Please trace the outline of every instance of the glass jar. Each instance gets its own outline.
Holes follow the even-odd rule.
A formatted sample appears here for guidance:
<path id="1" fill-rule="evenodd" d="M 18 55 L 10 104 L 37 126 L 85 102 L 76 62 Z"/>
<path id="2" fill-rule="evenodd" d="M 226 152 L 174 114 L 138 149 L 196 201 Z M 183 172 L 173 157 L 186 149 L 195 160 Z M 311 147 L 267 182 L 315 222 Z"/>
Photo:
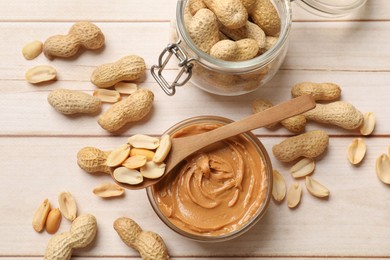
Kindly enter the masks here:
<path id="1" fill-rule="evenodd" d="M 167 95 L 174 95 L 177 87 L 182 86 L 189 82 L 196 86 L 208 92 L 220 95 L 231 96 L 239 95 L 251 92 L 262 86 L 272 79 L 279 69 L 285 58 L 288 47 L 289 33 L 291 28 L 292 16 L 290 0 L 271 0 L 279 16 L 281 25 L 278 39 L 272 47 L 264 53 L 259 56 L 249 60 L 243 61 L 226 61 L 214 58 L 201 50 L 196 46 L 189 35 L 185 26 L 184 18 L 185 8 L 188 0 L 178 0 L 176 12 L 176 31 L 178 38 L 178 42 L 169 44 L 161 54 L 157 65 L 152 66 L 151 71 L 152 75 Z M 329 17 L 338 17 L 348 14 L 364 5 L 367 0 L 295 0 L 296 3 L 313 13 Z M 176 78 L 170 84 L 164 77 L 162 72 L 173 55 L 177 56 L 178 62 L 179 72 Z"/>
<path id="2" fill-rule="evenodd" d="M 193 165 L 191 159 L 186 166 L 184 161 L 172 174 L 153 186 L 147 188 L 147 195 L 152 207 L 161 220 L 170 228 L 177 233 L 195 241 L 206 242 L 219 242 L 232 239 L 244 233 L 256 224 L 266 212 L 272 195 L 272 168 L 269 156 L 263 145 L 256 136 L 249 132 L 229 140 L 233 143 L 221 142 L 203 151 L 210 160 L 210 176 L 206 177 L 202 167 L 202 172 L 197 175 L 193 174 L 190 179 L 191 170 L 187 171 L 189 165 Z M 207 131 L 215 127 L 233 122 L 229 119 L 213 116 L 200 116 L 187 119 L 173 126 L 164 133 L 173 136 L 177 133 L 190 135 L 187 131 L 189 127 L 195 131 L 191 130 L 191 134 L 195 134 L 199 131 Z M 233 173 L 243 172 L 242 178 L 232 175 L 221 177 L 221 174 L 229 174 L 223 169 L 234 169 Z M 218 203 L 216 207 L 210 207 L 201 205 L 205 200 Z M 225 184 L 238 180 L 242 180 L 239 186 L 231 185 L 225 188 Z M 193 224 L 189 220 L 197 220 L 197 224 L 194 224 L 195 229 L 186 229 Z M 228 168 L 229 163 L 224 166 L 222 162 L 230 162 L 234 164 L 233 168 Z M 206 231 L 204 225 L 208 225 L 213 228 Z M 227 158 L 222 156 L 222 151 L 226 152 Z M 175 221 L 184 219 L 183 224 Z M 237 201 L 233 205 L 229 202 L 233 200 Z M 242 159 L 244 164 L 236 163 Z M 202 203 L 194 202 L 198 198 Z M 233 148 L 229 148 L 232 143 L 235 144 Z M 179 212 L 178 216 L 171 212 Z M 200 157 L 195 157 L 197 163 Z M 170 205 L 174 209 L 167 209 Z M 245 165 L 242 168 L 236 165 Z M 239 148 L 239 153 L 235 150 Z M 241 171 L 236 169 L 244 169 Z"/>

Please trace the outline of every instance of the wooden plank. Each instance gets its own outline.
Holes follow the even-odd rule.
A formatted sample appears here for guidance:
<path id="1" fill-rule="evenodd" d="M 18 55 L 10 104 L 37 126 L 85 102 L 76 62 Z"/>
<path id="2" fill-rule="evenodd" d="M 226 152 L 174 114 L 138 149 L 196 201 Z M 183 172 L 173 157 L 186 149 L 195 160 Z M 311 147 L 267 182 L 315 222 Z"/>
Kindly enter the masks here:
<path id="1" fill-rule="evenodd" d="M 159 55 L 169 42 L 169 23 L 98 23 L 106 36 L 106 47 L 99 51 L 83 51 L 77 57 L 70 59 L 56 59 L 50 62 L 43 54 L 33 61 L 27 61 L 22 57 L 21 52 L 23 45 L 35 39 L 44 40 L 51 35 L 67 31 L 72 23 L 60 23 L 56 24 L 42 23 L 31 23 L 27 25 L 23 23 L 2 23 L 0 27 L 3 37 L 7 40 L 0 43 L 3 52 L 0 66 L 1 80 L 24 80 L 25 71 L 36 65 L 50 64 L 58 70 L 58 79 L 64 81 L 72 81 L 89 82 L 92 71 L 100 64 L 113 62 L 124 56 L 131 54 L 138 54 L 144 58 L 148 68 L 157 63 Z M 390 60 L 387 55 L 390 51 L 390 38 L 387 33 L 390 29 L 390 23 L 366 23 L 362 22 L 350 23 L 321 23 L 314 22 L 295 24 L 291 32 L 289 49 L 282 69 L 295 70 L 301 70 L 354 71 L 376 71 L 389 72 Z M 170 62 L 167 69 L 177 68 L 174 62 Z"/>
<path id="2" fill-rule="evenodd" d="M 289 51 L 283 67 L 285 69 L 320 70 L 346 70 L 369 71 L 389 71 L 388 47 L 390 44 L 390 38 L 385 37 L 380 39 L 375 35 L 385 35 L 390 25 L 390 23 L 368 23 L 364 22 L 342 23 L 341 22 L 327 23 L 308 22 L 306 23 L 293 24 L 293 29 L 291 33 Z M 379 39 L 378 41 L 372 40 Z"/>
<path id="3" fill-rule="evenodd" d="M 141 21 L 168 21 L 175 15 L 176 1 L 166 0 L 156 1 L 130 0 L 116 0 L 109 3 L 102 0 L 95 1 L 91 0 L 81 1 L 74 0 L 68 1 L 61 1 L 49 2 L 42 0 L 38 0 L 34 2 L 23 0 L 18 0 L 11 2 L 3 3 L 0 13 L 1 21 L 48 21 L 52 22 L 61 21 L 76 21 L 85 20 L 105 22 L 118 21 L 134 22 Z"/>
<path id="4" fill-rule="evenodd" d="M 188 257 L 190 256 L 186 256 L 184 257 L 171 257 L 169 258 L 173 260 L 188 259 L 195 259 L 210 260 L 214 260 L 239 259 L 237 258 L 241 259 L 243 258 L 237 257 L 225 257 L 221 258 L 219 257 L 210 257 L 196 256 Z M 124 258 L 129 259 L 141 259 L 140 257 L 132 256 L 111 257 L 101 256 L 96 256 L 95 259 L 108 260 L 123 260 Z M 19 257 L 2 257 L 2 259 L 7 260 L 33 260 L 42 259 L 42 257 L 32 257 L 30 256 L 24 257 L 17 256 Z M 332 257 L 299 257 L 299 259 L 303 260 L 322 259 L 335 259 Z M 251 259 L 255 260 L 260 259 L 271 259 L 274 257 L 270 257 L 266 256 L 268 257 L 245 257 L 245 259 Z M 281 260 L 285 260 L 298 259 L 295 257 L 275 257 L 275 259 Z M 89 257 L 85 257 L 75 256 L 73 257 L 79 260 L 88 260 L 91 258 Z M 363 257 L 359 258 L 361 257 L 345 258 L 343 256 L 342 260 L 347 260 L 364 259 Z M 375 257 L 375 259 L 382 260 L 387 259 L 389 258 L 379 258 Z"/>
<path id="5" fill-rule="evenodd" d="M 330 189 L 331 193 L 329 200 L 317 199 L 308 194 L 304 186 L 301 205 L 295 210 L 288 209 L 285 200 L 280 206 L 272 201 L 267 214 L 255 227 L 240 237 L 229 242 L 213 244 L 206 244 L 194 242 L 177 235 L 162 223 L 150 207 L 144 191 L 127 191 L 125 197 L 109 200 L 103 200 L 93 195 L 91 190 L 101 182 L 110 181 L 110 176 L 88 174 L 79 169 L 76 163 L 76 153 L 82 146 L 94 146 L 104 149 L 109 149 L 122 143 L 124 139 L 114 137 L 84 138 L 29 138 L 0 138 L 0 148 L 3 153 L 0 180 L 0 187 L 11 200 L 3 198 L 0 202 L 1 210 L 0 214 L 1 222 L 0 251 L 2 256 L 41 256 L 45 249 L 47 241 L 51 236 L 45 232 L 38 234 L 31 228 L 31 221 L 36 208 L 47 197 L 54 207 L 58 207 L 57 198 L 60 191 L 70 191 L 76 199 L 80 214 L 91 213 L 97 217 L 99 232 L 92 248 L 77 251 L 77 255 L 85 257 L 136 257 L 137 253 L 123 244 L 112 227 L 113 221 L 118 217 L 127 216 L 136 220 L 144 229 L 155 231 L 163 237 L 172 256 L 182 258 L 199 256 L 208 257 L 247 257 L 350 257 L 390 257 L 390 228 L 388 224 L 389 213 L 388 209 L 390 198 L 389 187 L 378 180 L 375 173 L 375 160 L 382 153 L 387 152 L 389 138 L 367 138 L 368 152 L 362 164 L 357 167 L 350 165 L 346 158 L 346 148 L 353 138 L 331 138 L 329 147 L 325 155 L 318 161 L 313 177 Z M 289 186 L 293 180 L 288 171 L 292 164 L 280 164 L 271 155 L 272 165 L 284 175 Z M 283 138 L 268 138 L 262 137 L 261 140 L 269 152 L 274 144 L 280 142 Z M 60 232 L 68 230 L 70 223 L 64 219 L 60 228 Z M 304 185 L 303 180 L 298 180 L 299 184 Z"/>
<path id="6" fill-rule="evenodd" d="M 65 2 L 59 1 L 48 2 L 43 0 L 38 0 L 33 2 L 26 0 L 17 0 L 15 1 L 3 3 L 0 12 L 0 21 L 70 21 L 87 20 L 104 22 L 107 21 L 136 21 L 167 21 L 174 18 L 177 1 L 165 0 L 158 1 L 126 0 L 115 0 L 109 4 L 102 0 L 97 1 L 87 0 L 83 1 L 71 0 Z M 390 7 L 386 0 L 376 0 L 374 1 L 367 1 L 366 5 L 360 10 L 346 17 L 339 18 L 339 20 L 390 20 L 389 11 Z M 294 20 L 298 21 L 329 20 L 311 14 L 301 8 L 292 2 L 292 11 Z"/>
<path id="7" fill-rule="evenodd" d="M 362 112 L 372 111 L 376 114 L 378 123 L 374 135 L 389 135 L 390 116 L 386 109 L 388 96 L 388 84 L 390 77 L 389 73 L 373 72 L 338 72 L 316 71 L 299 71 L 281 70 L 270 83 L 257 91 L 249 94 L 235 97 L 227 97 L 212 95 L 190 85 L 184 87 L 178 90 L 176 95 L 172 97 L 167 97 L 150 76 L 139 86 L 150 88 L 155 94 L 154 107 L 150 115 L 139 123 L 131 124 L 121 133 L 127 135 L 138 133 L 161 135 L 165 129 L 182 120 L 191 117 L 201 115 L 213 115 L 229 117 L 234 120 L 238 120 L 252 113 L 251 108 L 252 101 L 257 98 L 267 98 L 276 104 L 290 99 L 290 90 L 293 85 L 302 81 L 325 82 L 334 82 L 340 85 L 342 89 L 342 100 L 353 104 Z M 97 124 L 98 115 L 92 115 L 66 116 L 58 113 L 47 103 L 47 96 L 51 90 L 61 87 L 82 90 L 90 93 L 96 88 L 80 82 L 74 82 L 60 81 L 53 85 L 42 87 L 29 86 L 21 81 L 9 81 L 5 92 L 0 92 L 0 135 L 86 135 L 100 135 L 105 136 L 109 134 Z M 307 126 L 307 130 L 319 129 L 326 129 L 331 135 L 359 135 L 358 131 L 349 131 L 336 127 L 331 127 L 310 122 Z M 253 132 L 264 135 L 287 135 L 292 134 L 282 128 L 272 131 L 261 129 Z M 103 110 L 108 109 L 110 105 L 104 103 Z"/>
<path id="8" fill-rule="evenodd" d="M 42 54 L 34 60 L 28 61 L 22 56 L 21 51 L 24 45 L 33 40 L 45 41 L 49 37 L 56 34 L 65 34 L 72 25 L 72 23 L 0 23 L 0 30 L 3 36 L 6 41 L 2 41 L 0 45 L 4 50 L 0 64 L 1 80 L 10 79 L 24 80 L 25 73 L 29 68 L 39 65 L 50 65 L 56 68 L 58 72 L 58 79 L 65 81 L 74 80 L 72 81 L 89 82 L 93 70 L 100 64 L 114 62 L 127 55 L 136 54 L 144 58 L 149 68 L 157 62 L 160 54 L 169 42 L 169 23 L 97 23 L 105 35 L 106 41 L 105 46 L 99 50 L 93 51 L 80 51 L 76 56 L 69 59 L 55 59 L 51 61 Z"/>
<path id="9" fill-rule="evenodd" d="M 389 15 L 386 9 L 390 7 L 385 0 L 376 0 L 372 1 L 368 0 L 365 5 L 361 8 L 345 16 L 336 18 L 323 17 L 313 14 L 302 8 L 295 2 L 291 2 L 293 18 L 294 22 L 317 21 L 327 21 L 331 22 L 336 20 L 349 21 L 368 21 L 383 20 L 381 21 L 389 20 Z"/>
<path id="10" fill-rule="evenodd" d="M 133 217 L 144 229 L 157 232 L 164 238 L 173 259 L 270 259 L 340 259 L 390 259 L 389 195 L 389 186 L 382 184 L 375 175 L 375 160 L 382 153 L 386 153 L 390 142 L 390 116 L 386 109 L 388 96 L 390 39 L 388 32 L 390 28 L 390 6 L 386 0 L 368 1 L 365 8 L 350 16 L 332 20 L 311 15 L 293 4 L 293 23 L 288 54 L 281 70 L 268 85 L 253 93 L 237 97 L 224 97 L 211 95 L 189 85 L 180 89 L 174 97 L 168 97 L 162 92 L 149 74 L 141 86 L 151 88 L 156 95 L 154 109 L 146 119 L 124 130 L 121 136 L 113 136 L 101 129 L 96 122 L 98 116 L 64 116 L 55 112 L 45 100 L 50 91 L 61 87 L 83 90 L 90 93 L 96 88 L 88 81 L 92 71 L 100 64 L 114 61 L 130 53 L 136 53 L 144 57 L 148 68 L 155 64 L 159 54 L 169 41 L 169 22 L 175 13 L 176 1 L 113 0 L 109 3 L 101 1 L 42 1 L 15 0 L 1 3 L 0 12 L 1 51 L 0 68 L 0 149 L 3 155 L 1 162 L 0 186 L 4 192 L 0 204 L 0 259 L 41 259 L 50 235 L 45 232 L 37 235 L 31 227 L 32 215 L 46 196 L 56 208 L 58 192 L 69 190 L 76 198 L 80 213 L 92 213 L 97 217 L 99 229 L 98 236 L 92 247 L 74 252 L 78 259 L 139 259 L 138 253 L 123 244 L 112 227 L 113 220 L 121 216 Z M 307 130 L 322 128 L 331 134 L 330 145 L 325 155 L 318 160 L 314 177 L 332 191 L 329 200 L 319 200 L 309 195 L 304 187 L 302 203 L 296 210 L 288 210 L 285 200 L 280 206 L 272 201 L 267 214 L 251 231 L 232 241 L 218 244 L 202 244 L 184 239 L 165 226 L 153 212 L 144 191 L 127 191 L 124 198 L 104 200 L 93 195 L 91 189 L 104 181 L 110 181 L 109 176 L 85 174 L 76 164 L 76 153 L 83 146 L 95 146 L 108 150 L 122 143 L 128 135 L 139 133 L 158 135 L 173 124 L 188 117 L 207 114 L 226 116 L 236 120 L 250 114 L 250 104 L 254 98 L 265 97 L 277 103 L 290 98 L 290 87 L 299 81 L 336 82 L 343 88 L 342 100 L 353 103 L 362 111 L 372 111 L 377 115 L 378 125 L 373 136 L 364 138 L 368 146 L 367 156 L 360 166 L 354 167 L 346 160 L 346 148 L 358 133 L 312 123 L 308 125 Z M 71 60 L 56 59 L 50 62 L 43 55 L 32 61 L 25 61 L 20 52 L 24 44 L 35 39 L 43 40 L 54 34 L 65 34 L 74 21 L 89 20 L 96 22 L 106 35 L 107 45 L 103 50 L 96 52 L 86 51 Z M 49 63 L 59 70 L 59 80 L 53 84 L 36 87 L 25 82 L 24 73 L 29 67 Z M 274 131 L 255 130 L 269 152 L 290 133 L 280 128 Z M 288 169 L 293 165 L 277 162 L 271 154 L 272 165 L 284 175 L 288 184 L 293 182 Z M 171 79 L 177 71 L 171 63 L 166 73 Z M 70 223 L 64 219 L 59 232 L 68 230 Z"/>
<path id="11" fill-rule="evenodd" d="M 174 260 L 187 259 L 191 259 L 214 260 L 219 260 L 234 259 L 243 258 L 237 257 L 222 257 L 224 258 L 216 257 L 211 257 L 195 256 L 191 257 L 187 256 L 185 257 L 170 257 L 170 259 Z M 111 257 L 107 257 L 97 256 L 98 257 L 93 257 L 95 258 L 103 260 L 123 260 L 124 258 L 131 259 L 141 259 L 140 257 L 132 256 Z M 2 259 L 7 260 L 33 260 L 42 259 L 42 257 L 33 257 L 29 256 L 25 257 L 21 257 L 17 256 L 19 257 L 2 257 Z M 299 257 L 299 259 L 303 260 L 322 259 L 335 259 L 332 257 Z M 272 259 L 272 257 L 245 257 L 245 259 L 251 259 L 255 260 L 260 259 Z M 285 260 L 298 259 L 295 257 L 275 257 L 275 259 L 281 260 Z M 91 257 L 87 257 L 74 256 L 75 258 L 77 257 L 78 260 L 89 260 L 90 258 Z M 345 258 L 344 257 L 341 259 L 346 260 L 364 259 L 364 257 L 359 258 L 361 257 Z M 389 258 L 384 258 L 380 257 L 380 258 L 375 257 L 375 259 L 382 260 L 387 259 Z"/>

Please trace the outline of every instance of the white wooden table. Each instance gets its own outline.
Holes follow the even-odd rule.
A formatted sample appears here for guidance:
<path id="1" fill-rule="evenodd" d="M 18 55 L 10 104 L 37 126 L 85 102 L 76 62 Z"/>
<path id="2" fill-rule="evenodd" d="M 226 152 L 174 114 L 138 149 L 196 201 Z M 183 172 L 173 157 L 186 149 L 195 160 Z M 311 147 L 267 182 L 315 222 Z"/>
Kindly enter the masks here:
<path id="1" fill-rule="evenodd" d="M 69 191 L 76 197 L 80 213 L 93 213 L 98 221 L 98 235 L 92 247 L 74 252 L 78 259 L 111 259 L 138 258 L 138 253 L 123 244 L 112 227 L 113 220 L 121 216 L 131 217 L 145 229 L 155 231 L 163 237 L 173 259 L 202 258 L 275 258 L 279 259 L 298 258 L 390 258 L 390 188 L 376 179 L 375 160 L 381 153 L 386 153 L 390 143 L 390 2 L 386 0 L 369 0 L 365 8 L 351 16 L 332 21 L 310 15 L 293 4 L 294 20 L 288 54 L 281 70 L 268 85 L 251 94 L 237 97 L 224 97 L 212 95 L 190 86 L 183 87 L 172 97 L 165 96 L 149 74 L 142 86 L 152 89 L 155 94 L 154 108 L 150 116 L 128 128 L 121 136 L 110 135 L 97 124 L 97 116 L 65 116 L 56 112 L 46 101 L 49 92 L 60 87 L 81 90 L 91 93 L 95 88 L 89 80 L 92 71 L 100 64 L 114 61 L 130 53 L 135 53 L 145 58 L 148 68 L 156 62 L 159 54 L 169 41 L 169 21 L 175 12 L 176 0 L 136 0 L 92 1 L 60 0 L 54 1 L 0 0 L 0 166 L 0 259 L 41 259 L 50 235 L 45 232 L 37 234 L 32 228 L 31 223 L 34 212 L 45 197 L 58 207 L 57 196 L 62 191 Z M 257 97 L 265 97 L 276 103 L 289 99 L 291 86 L 300 81 L 335 82 L 342 87 L 342 100 L 350 102 L 364 112 L 371 111 L 376 114 L 378 122 L 374 135 L 364 138 L 368 146 L 366 158 L 360 166 L 354 167 L 346 160 L 346 147 L 359 133 L 312 123 L 306 129 L 325 129 L 330 135 L 330 145 L 325 155 L 318 161 L 314 176 L 330 189 L 331 193 L 329 200 L 320 200 L 309 195 L 305 188 L 301 204 L 296 210 L 289 210 L 285 201 L 279 205 L 272 201 L 268 213 L 254 228 L 242 236 L 229 242 L 216 244 L 203 244 L 184 239 L 166 227 L 154 213 L 144 191 L 127 191 L 124 198 L 104 200 L 92 194 L 92 189 L 102 182 L 111 180 L 107 175 L 92 175 L 84 172 L 76 165 L 76 153 L 81 147 L 90 146 L 111 149 L 122 143 L 129 136 L 136 133 L 159 135 L 170 126 L 183 119 L 197 115 L 212 114 L 237 120 L 251 113 L 250 103 Z M 54 34 L 65 34 L 73 22 L 87 19 L 96 23 L 106 35 L 106 47 L 99 53 L 86 51 L 73 60 L 56 59 L 51 62 L 42 55 L 31 61 L 26 61 L 21 54 L 21 49 L 27 42 L 37 39 L 42 41 Z M 32 86 L 24 80 L 24 72 L 34 65 L 50 64 L 58 69 L 58 81 L 50 85 Z M 270 152 L 272 146 L 291 134 L 283 129 L 272 131 L 263 129 L 254 131 Z M 281 171 L 290 185 L 293 180 L 288 171 L 292 164 L 281 164 L 271 156 L 274 168 Z M 70 223 L 63 219 L 59 232 L 68 230 Z M 172 68 L 169 73 L 177 72 Z"/>

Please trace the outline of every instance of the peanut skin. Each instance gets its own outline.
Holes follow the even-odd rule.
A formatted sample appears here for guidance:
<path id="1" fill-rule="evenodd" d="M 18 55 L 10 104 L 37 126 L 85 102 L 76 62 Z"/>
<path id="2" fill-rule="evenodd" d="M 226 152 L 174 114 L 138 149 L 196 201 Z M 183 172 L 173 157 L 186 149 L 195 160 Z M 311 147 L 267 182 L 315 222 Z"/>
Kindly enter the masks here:
<path id="1" fill-rule="evenodd" d="M 359 111 L 352 105 L 346 102 L 341 101 L 337 101 L 327 104 L 317 104 L 315 108 L 302 114 L 309 120 L 321 123 L 335 125 L 348 130 L 358 129 L 363 123 L 363 114 Z"/>
<path id="2" fill-rule="evenodd" d="M 130 81 L 137 80 L 144 77 L 146 68 L 145 62 L 143 58 L 139 56 L 135 55 L 129 55 L 115 62 L 101 65 L 94 70 L 91 77 L 91 82 L 95 85 L 101 88 L 107 88 L 112 86 L 121 81 Z"/>
<path id="3" fill-rule="evenodd" d="M 169 259 L 168 251 L 161 237 L 157 234 L 153 232 L 147 231 L 143 231 L 139 225 L 130 218 L 122 217 L 115 220 L 113 225 L 118 234 L 124 243 L 128 246 L 138 251 L 144 260 L 164 260 Z"/>
<path id="4" fill-rule="evenodd" d="M 56 233 L 59 228 L 62 218 L 62 216 L 60 210 L 57 208 L 55 208 L 50 211 L 47 218 L 45 228 L 46 226 L 46 230 L 49 234 L 53 234 Z"/>
<path id="5" fill-rule="evenodd" d="M 282 162 L 290 162 L 300 157 L 313 158 L 317 157 L 323 153 L 326 149 L 328 145 L 329 138 L 325 131 L 319 130 L 315 130 L 306 133 L 288 138 L 279 144 L 275 145 L 272 150 L 275 158 Z"/>
<path id="6" fill-rule="evenodd" d="M 145 117 L 151 110 L 154 98 L 154 94 L 150 90 L 144 89 L 139 89 L 131 95 L 125 99 L 112 105 L 103 115 L 101 115 L 98 121 L 99 125 L 104 129 L 110 132 L 113 132 L 117 131 L 127 124 L 131 122 L 138 121 Z"/>
<path id="7" fill-rule="evenodd" d="M 99 28 L 95 25 L 89 22 L 76 22 L 70 29 L 68 35 L 56 35 L 51 37 L 46 40 L 43 46 L 43 51 L 45 55 L 49 58 L 58 57 L 66 58 L 74 56 L 79 50 L 81 46 L 82 47 L 93 50 L 101 48 L 104 44 L 105 38 L 103 34 Z"/>
<path id="8" fill-rule="evenodd" d="M 90 114 L 97 112 L 101 109 L 101 103 L 100 99 L 83 92 L 75 90 L 61 89 L 57 89 L 53 91 L 48 95 L 48 100 L 49 104 L 59 112 L 66 115 L 81 113 Z"/>
<path id="9" fill-rule="evenodd" d="M 39 207 L 36 212 L 33 219 L 32 224 L 33 227 L 36 232 L 40 232 L 44 229 L 48 215 L 51 209 L 50 203 L 49 202 L 47 197 Z"/>

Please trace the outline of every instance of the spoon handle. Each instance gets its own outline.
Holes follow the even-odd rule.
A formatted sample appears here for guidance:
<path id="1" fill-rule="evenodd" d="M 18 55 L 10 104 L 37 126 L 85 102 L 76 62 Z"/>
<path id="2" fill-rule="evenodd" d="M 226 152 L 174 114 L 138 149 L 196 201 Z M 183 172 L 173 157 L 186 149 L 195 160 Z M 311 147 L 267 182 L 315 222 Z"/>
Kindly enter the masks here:
<path id="1" fill-rule="evenodd" d="M 305 112 L 315 107 L 316 105 L 312 97 L 308 95 L 304 95 L 280 104 L 258 113 L 249 116 L 239 121 L 233 122 L 208 132 L 191 136 L 175 139 L 173 141 L 181 145 L 176 145 L 176 149 L 175 154 L 170 156 L 167 165 L 168 171 L 170 170 L 183 159 L 189 155 L 209 145 L 227 138 L 259 128 Z"/>
<path id="2" fill-rule="evenodd" d="M 236 121 L 218 128 L 214 130 L 207 133 L 207 138 L 210 143 L 216 142 L 233 136 L 266 126 L 273 123 L 278 122 L 296 115 L 301 114 L 315 107 L 316 105 L 312 97 L 308 95 L 304 95 L 290 100 L 286 102 L 279 104 L 261 112 L 251 115 L 239 121 Z"/>

